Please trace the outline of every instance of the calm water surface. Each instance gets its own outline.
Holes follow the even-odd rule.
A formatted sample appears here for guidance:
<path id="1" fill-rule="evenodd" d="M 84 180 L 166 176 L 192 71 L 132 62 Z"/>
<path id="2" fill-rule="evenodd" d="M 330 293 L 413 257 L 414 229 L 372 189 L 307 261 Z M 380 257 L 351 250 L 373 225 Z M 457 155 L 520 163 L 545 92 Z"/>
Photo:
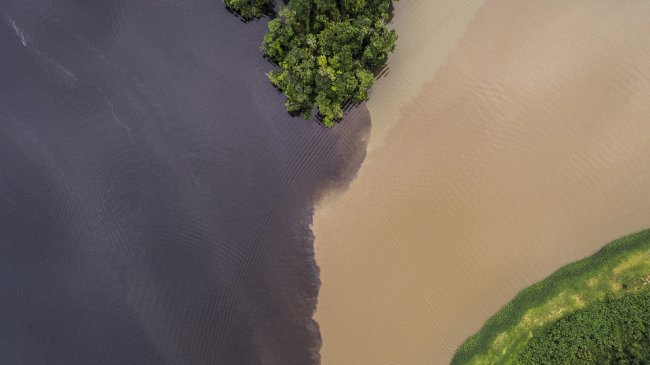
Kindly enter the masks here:
<path id="1" fill-rule="evenodd" d="M 258 48 L 267 23 L 262 21 L 245 24 L 226 11 L 219 0 L 141 1 L 57 0 L 5 0 L 0 3 L 0 317 L 0 356 L 3 364 L 317 364 L 320 339 L 312 314 L 319 285 L 310 228 L 313 200 L 327 187 L 345 180 L 362 158 L 369 117 L 362 107 L 353 112 L 348 123 L 329 131 L 285 114 L 281 95 L 270 86 L 264 74 L 272 66 L 259 56 Z"/>

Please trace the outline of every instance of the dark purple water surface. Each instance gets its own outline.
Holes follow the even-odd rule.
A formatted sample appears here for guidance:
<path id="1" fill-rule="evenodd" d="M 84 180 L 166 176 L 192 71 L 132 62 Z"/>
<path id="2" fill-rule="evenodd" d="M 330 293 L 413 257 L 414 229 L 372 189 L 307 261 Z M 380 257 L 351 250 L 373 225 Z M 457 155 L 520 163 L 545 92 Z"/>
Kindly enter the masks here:
<path id="1" fill-rule="evenodd" d="M 314 200 L 330 185 L 347 181 L 364 155 L 363 138 L 371 125 L 364 107 L 356 108 L 344 123 L 328 131 L 311 122 L 291 118 L 283 111 L 283 97 L 267 83 L 265 72 L 273 67 L 259 55 L 260 40 L 265 31 L 266 20 L 244 24 L 224 9 L 221 0 L 1 0 L 0 5 L 0 359 L 2 364 L 318 364 L 319 334 L 312 317 L 319 286 L 310 225 Z"/>

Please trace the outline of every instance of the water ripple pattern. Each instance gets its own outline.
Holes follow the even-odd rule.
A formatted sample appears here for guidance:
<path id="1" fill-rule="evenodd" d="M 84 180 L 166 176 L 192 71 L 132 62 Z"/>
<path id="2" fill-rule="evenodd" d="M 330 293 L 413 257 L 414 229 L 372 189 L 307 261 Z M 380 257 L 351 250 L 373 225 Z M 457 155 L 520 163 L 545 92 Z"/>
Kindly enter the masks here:
<path id="1" fill-rule="evenodd" d="M 266 20 L 244 24 L 226 11 L 220 1 L 195 0 L 169 1 L 4 0 L 0 6 L 0 246 L 0 356 L 2 364 L 319 364 L 320 334 L 312 317 L 320 284 L 310 228 L 314 201 L 328 188 L 345 182 L 363 157 L 369 117 L 364 106 L 355 109 L 340 127 L 330 130 L 285 114 L 282 97 L 267 81 L 264 73 L 272 66 L 260 56 L 258 48 L 266 27 Z"/>

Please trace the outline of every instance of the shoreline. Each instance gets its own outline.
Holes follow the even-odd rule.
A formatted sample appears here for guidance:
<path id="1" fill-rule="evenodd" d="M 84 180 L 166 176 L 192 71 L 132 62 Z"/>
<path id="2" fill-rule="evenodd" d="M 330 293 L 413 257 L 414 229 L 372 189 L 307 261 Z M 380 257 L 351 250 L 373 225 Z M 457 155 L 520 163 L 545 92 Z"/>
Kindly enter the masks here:
<path id="1" fill-rule="evenodd" d="M 645 230 L 621 237 L 607 244 L 595 254 L 582 260 L 571 263 L 559 269 L 548 277 L 524 289 L 502 308 L 488 319 L 479 332 L 466 339 L 454 356 L 452 364 L 492 364 L 497 362 L 514 363 L 533 337 L 543 332 L 545 326 L 591 305 L 608 299 L 619 298 L 627 294 L 647 292 L 650 275 L 649 265 L 642 259 L 650 257 L 650 230 Z"/>

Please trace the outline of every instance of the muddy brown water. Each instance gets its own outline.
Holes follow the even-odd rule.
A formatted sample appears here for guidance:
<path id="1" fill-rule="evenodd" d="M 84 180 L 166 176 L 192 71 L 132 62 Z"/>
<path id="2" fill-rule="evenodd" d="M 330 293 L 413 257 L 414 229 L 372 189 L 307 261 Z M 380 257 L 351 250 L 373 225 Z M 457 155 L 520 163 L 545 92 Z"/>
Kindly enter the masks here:
<path id="1" fill-rule="evenodd" d="M 650 226 L 650 42 L 650 3 L 641 1 L 543 1 L 489 0 L 484 3 L 421 1 L 399 1 L 395 11 L 395 28 L 403 30 L 388 76 L 378 82 L 369 105 L 373 123 L 369 153 L 348 190 L 322 200 L 313 223 L 322 284 L 316 315 L 323 339 L 322 364 L 423 365 L 448 363 L 457 347 L 521 289 L 541 279 L 563 265 L 589 255 L 616 237 Z"/>

